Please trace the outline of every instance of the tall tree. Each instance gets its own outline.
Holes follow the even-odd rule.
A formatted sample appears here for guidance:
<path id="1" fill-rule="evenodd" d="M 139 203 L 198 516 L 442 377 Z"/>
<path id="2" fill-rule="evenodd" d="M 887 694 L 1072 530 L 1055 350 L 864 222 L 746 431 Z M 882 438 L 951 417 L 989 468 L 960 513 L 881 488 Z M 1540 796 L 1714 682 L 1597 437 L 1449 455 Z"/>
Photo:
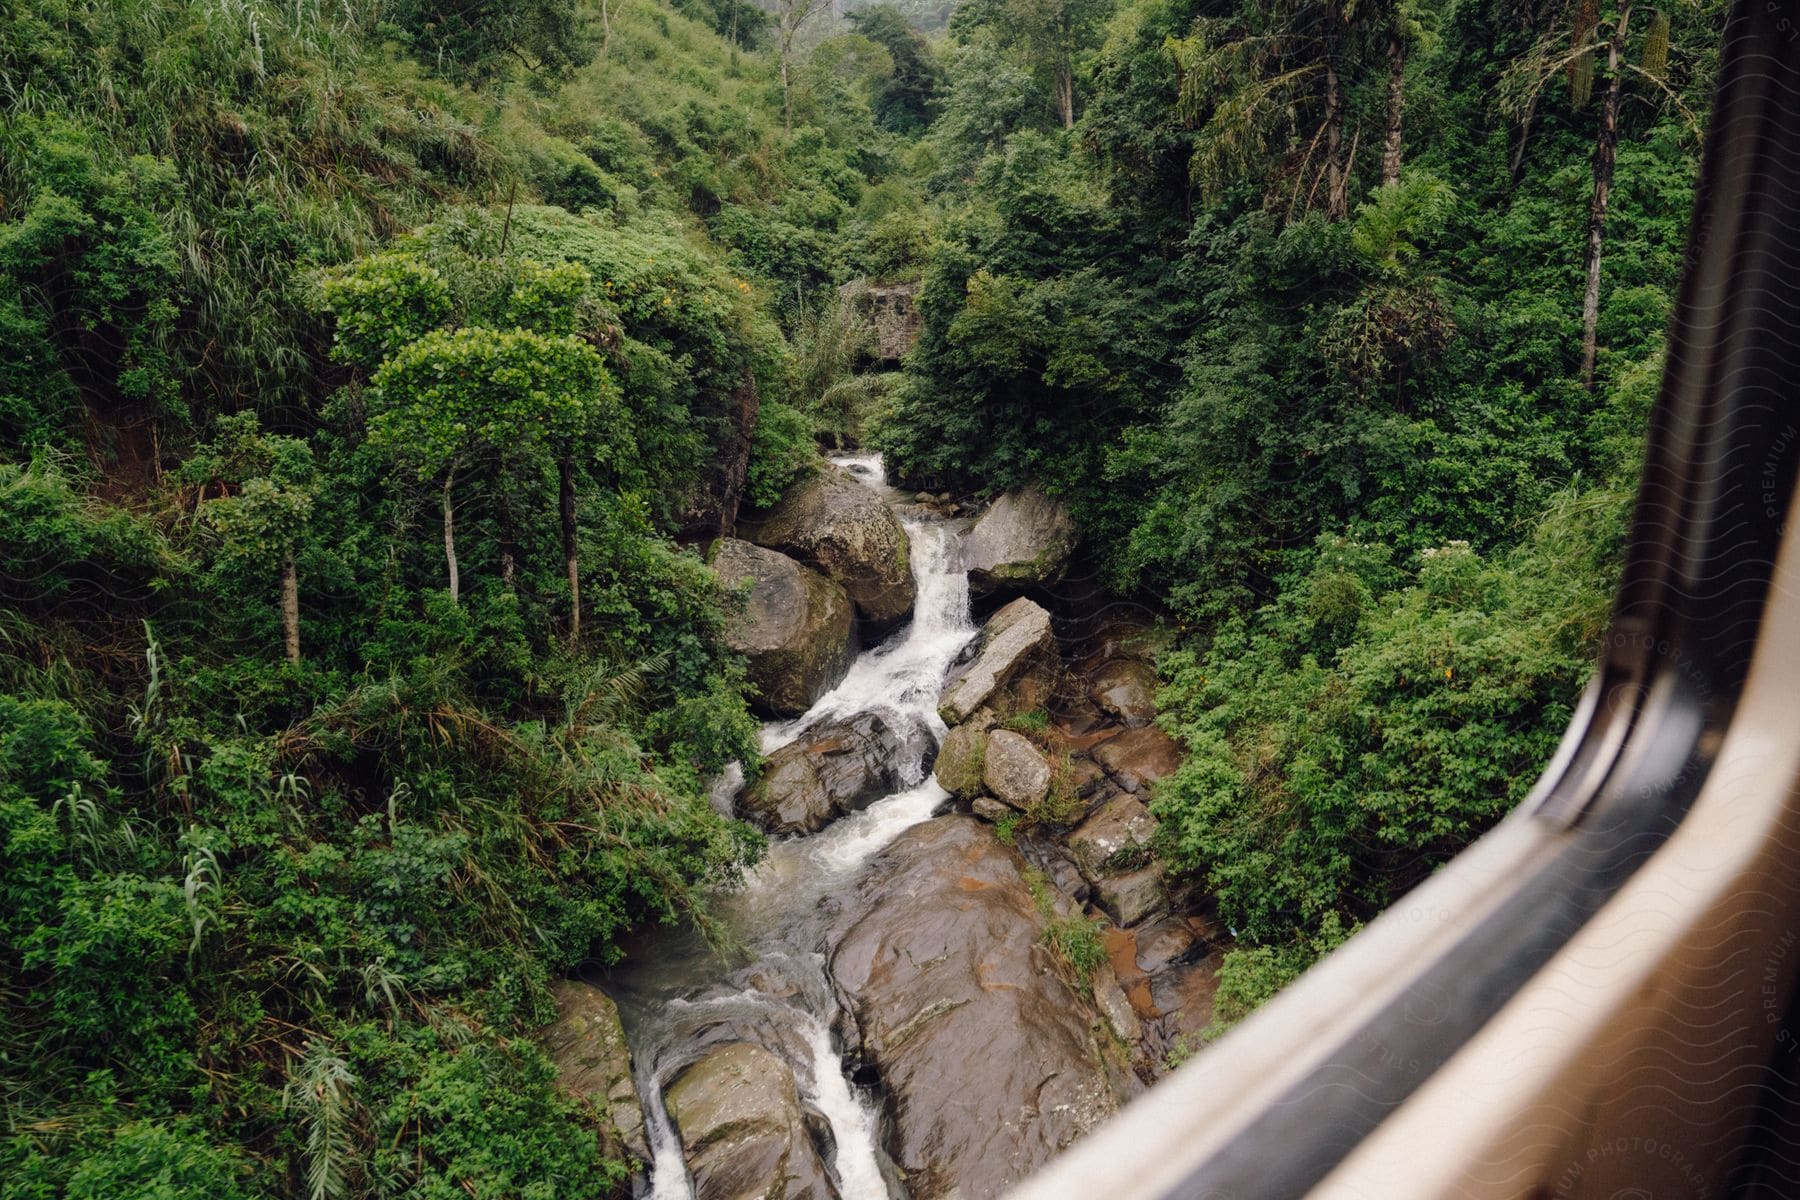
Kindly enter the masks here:
<path id="1" fill-rule="evenodd" d="M 998 46 L 1023 58 L 1025 64 L 1047 87 L 1054 113 L 1064 129 L 1073 128 L 1076 114 L 1075 77 L 1079 57 L 1095 45 L 1105 21 L 1112 11 L 1112 0 L 976 0 L 956 16 L 957 26 L 964 30 L 986 28 Z"/>
<path id="2" fill-rule="evenodd" d="M 1582 355 L 1581 368 L 1583 383 L 1591 391 L 1594 385 L 1603 244 L 1610 196 L 1617 159 L 1619 106 L 1623 80 L 1621 61 L 1634 5 L 1631 0 L 1622 0 L 1605 43 L 1607 67 L 1607 86 L 1598 123 L 1593 164 L 1593 188 L 1589 211 L 1585 268 L 1586 278 L 1582 314 Z"/>
<path id="3" fill-rule="evenodd" d="M 1398 183 L 1402 163 L 1404 138 L 1405 74 L 1410 51 L 1424 31 L 1412 5 L 1406 0 L 1388 0 L 1374 17 L 1373 23 L 1377 29 L 1386 63 L 1381 179 L 1383 187 Z"/>
<path id="4" fill-rule="evenodd" d="M 777 44 L 779 75 L 783 95 L 784 129 L 791 134 L 793 125 L 792 76 L 797 37 L 805 25 L 815 16 L 827 8 L 827 0 L 779 0 L 777 15 Z"/>
<path id="5" fill-rule="evenodd" d="M 1621 104 L 1628 75 L 1647 83 L 1644 98 L 1653 105 L 1669 102 L 1682 110 L 1697 130 L 1697 124 L 1666 79 L 1672 26 L 1667 10 L 1655 9 L 1638 46 L 1638 63 L 1630 62 L 1628 41 L 1633 35 L 1634 0 L 1622 0 L 1603 11 L 1595 0 L 1576 0 L 1567 25 L 1550 31 L 1510 69 L 1503 91 L 1503 105 L 1526 123 L 1536 111 L 1542 90 L 1555 78 L 1567 77 L 1572 104 L 1579 110 L 1591 102 L 1598 66 L 1603 57 L 1605 74 L 1592 155 L 1592 184 L 1586 224 L 1581 346 L 1581 375 L 1585 387 L 1594 389 L 1603 258 L 1617 158 Z"/>
<path id="6" fill-rule="evenodd" d="M 594 347 L 574 335 L 548 336 L 524 329 L 506 331 L 472 328 L 433 331 L 391 355 L 371 379 L 369 441 L 428 478 L 437 478 L 442 484 L 444 545 L 451 600 L 458 600 L 459 566 L 455 547 L 454 486 L 458 471 L 471 465 L 504 490 L 522 465 L 573 442 L 596 421 L 601 405 L 611 407 L 613 391 L 601 359 Z M 579 592 L 569 530 L 575 517 L 572 498 L 560 504 L 572 591 Z"/>
<path id="7" fill-rule="evenodd" d="M 316 472 L 311 448 L 296 438 L 263 434 L 254 413 L 246 412 L 219 418 L 213 439 L 198 449 L 183 467 L 182 477 L 198 486 L 201 509 L 208 523 L 221 533 L 227 555 L 265 570 L 272 565 L 277 576 L 284 657 L 293 664 L 301 661 L 297 553 L 311 518 L 317 490 Z"/>
<path id="8" fill-rule="evenodd" d="M 880 88 L 875 99 L 876 119 L 882 127 L 904 132 L 922 130 L 931 123 L 937 95 L 943 84 L 943 72 L 925 38 L 910 25 L 902 12 L 890 2 L 868 6 L 849 15 L 857 31 L 886 48 L 893 61 L 892 75 Z"/>

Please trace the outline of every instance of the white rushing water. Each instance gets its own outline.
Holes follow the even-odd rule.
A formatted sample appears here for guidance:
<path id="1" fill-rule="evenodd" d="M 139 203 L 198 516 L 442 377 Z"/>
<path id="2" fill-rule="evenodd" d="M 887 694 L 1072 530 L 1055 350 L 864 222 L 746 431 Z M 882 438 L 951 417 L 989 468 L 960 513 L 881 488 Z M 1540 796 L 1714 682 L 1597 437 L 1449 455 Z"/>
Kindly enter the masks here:
<path id="1" fill-rule="evenodd" d="M 852 1089 L 825 1023 L 809 1013 L 800 1026 L 813 1056 L 812 1085 L 805 1098 L 826 1117 L 832 1129 L 836 1145 L 834 1163 L 838 1176 L 839 1190 L 844 1200 L 888 1200 L 890 1194 L 877 1158 L 878 1125 L 876 1115 L 869 1104 Z"/>
<path id="2" fill-rule="evenodd" d="M 856 658 L 843 680 L 797 719 L 766 724 L 762 734 L 762 751 L 771 753 L 814 725 L 876 711 L 928 729 L 936 741 L 946 730 L 936 710 L 942 684 L 948 668 L 973 635 L 966 575 L 962 567 L 961 532 L 948 522 L 903 522 L 911 545 L 911 558 L 917 586 L 914 616 L 900 631 Z"/>
<path id="3" fill-rule="evenodd" d="M 795 995 L 775 997 L 749 985 L 699 999 L 671 998 L 661 1015 L 669 1029 L 716 1018 L 759 1029 L 758 1036 L 791 1062 L 805 1102 L 828 1120 L 836 1147 L 831 1166 L 844 1200 L 891 1200 L 892 1192 L 882 1173 L 878 1116 L 868 1097 L 853 1086 L 829 1030 L 831 1005 L 821 954 L 796 954 L 783 935 L 904 830 L 930 818 L 949 795 L 917 765 L 903 777 L 903 789 L 839 820 L 816 835 L 776 841 L 740 888 L 718 897 L 718 913 L 763 963 L 810 982 Z M 817 725 L 874 711 L 897 729 L 917 729 L 938 743 L 946 730 L 935 708 L 950 666 L 974 636 L 959 525 L 948 521 L 904 519 L 917 591 L 910 622 L 856 658 L 842 681 L 798 718 L 764 725 L 760 743 L 767 754 Z M 692 1200 L 693 1191 L 676 1130 L 667 1116 L 661 1092 L 671 1073 L 651 1068 L 639 1080 L 651 1153 L 651 1200 Z M 877 455 L 845 455 L 832 458 L 891 504 L 906 501 L 888 487 Z M 736 764 L 714 785 L 713 804 L 728 813 L 744 776 Z"/>
<path id="4" fill-rule="evenodd" d="M 654 1078 L 637 1080 L 637 1088 L 644 1107 L 646 1137 L 652 1156 L 650 1167 L 651 1200 L 694 1200 L 694 1191 L 686 1166 L 678 1134 L 667 1114 L 660 1086 Z"/>

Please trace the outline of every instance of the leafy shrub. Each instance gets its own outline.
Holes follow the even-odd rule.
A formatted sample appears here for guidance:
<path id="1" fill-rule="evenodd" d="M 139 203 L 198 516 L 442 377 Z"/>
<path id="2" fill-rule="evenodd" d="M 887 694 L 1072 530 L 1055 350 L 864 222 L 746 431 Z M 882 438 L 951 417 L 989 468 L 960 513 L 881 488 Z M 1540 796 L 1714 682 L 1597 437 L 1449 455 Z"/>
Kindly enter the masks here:
<path id="1" fill-rule="evenodd" d="M 1370 600 L 1386 571 L 1378 550 L 1325 540 L 1312 568 L 1251 619 L 1226 622 L 1205 652 L 1177 651 L 1164 660 L 1163 721 L 1191 752 L 1176 773 L 1158 784 L 1154 803 L 1164 850 L 1175 869 L 1202 873 L 1229 923 L 1252 942 L 1282 943 L 1293 933 L 1365 920 L 1516 805 L 1566 725 L 1605 620 L 1609 555 L 1620 529 L 1620 496 L 1604 495 L 1564 499 L 1543 519 L 1532 539 L 1501 562 L 1485 562 L 1465 544 L 1425 553 L 1411 582 Z"/>
<path id="2" fill-rule="evenodd" d="M 409 1194 L 436 1200 L 473 1196 L 491 1200 L 572 1200 L 619 1187 L 625 1180 L 624 1164 L 605 1159 L 596 1133 L 579 1122 L 576 1105 L 553 1090 L 553 1070 L 540 1051 L 526 1042 L 506 1046 L 478 1043 L 454 1052 L 440 1050 L 428 1056 L 412 1091 L 390 1100 L 377 1120 L 379 1130 L 391 1126 L 402 1136 L 408 1122 L 418 1127 L 412 1145 L 430 1166 Z"/>
<path id="3" fill-rule="evenodd" d="M 625 206 L 636 191 L 604 171 L 592 158 L 567 142 L 552 138 L 540 143 L 531 165 L 533 182 L 540 195 L 548 202 L 573 212 L 580 212 L 586 209 L 617 209 Z"/>
<path id="4" fill-rule="evenodd" d="M 250 1185 L 251 1166 L 236 1150 L 211 1143 L 199 1123 L 185 1117 L 162 1121 L 135 1121 L 85 1132 L 72 1143 L 56 1147 L 59 1153 L 45 1154 L 23 1134 L 0 1144 L 0 1173 L 6 1177 L 5 1195 L 11 1200 L 115 1200 L 126 1195 L 142 1200 L 185 1200 L 202 1195 L 212 1200 L 251 1200 L 262 1193 Z"/>
<path id="5" fill-rule="evenodd" d="M 772 507 L 795 482 L 815 470 L 819 460 L 812 422 L 803 412 L 780 402 L 767 402 L 761 408 L 751 446 L 746 496 L 752 505 L 763 508 Z"/>

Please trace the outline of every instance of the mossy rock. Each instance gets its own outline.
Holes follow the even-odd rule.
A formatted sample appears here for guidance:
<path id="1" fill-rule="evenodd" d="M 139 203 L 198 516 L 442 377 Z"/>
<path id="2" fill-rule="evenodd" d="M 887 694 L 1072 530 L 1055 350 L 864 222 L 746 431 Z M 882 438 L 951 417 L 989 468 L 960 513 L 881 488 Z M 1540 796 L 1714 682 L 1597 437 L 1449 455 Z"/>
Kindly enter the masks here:
<path id="1" fill-rule="evenodd" d="M 971 723 L 956 726 L 949 731 L 940 747 L 934 769 L 934 773 L 940 785 L 958 798 L 972 798 L 981 793 L 988 735 L 985 729 Z"/>

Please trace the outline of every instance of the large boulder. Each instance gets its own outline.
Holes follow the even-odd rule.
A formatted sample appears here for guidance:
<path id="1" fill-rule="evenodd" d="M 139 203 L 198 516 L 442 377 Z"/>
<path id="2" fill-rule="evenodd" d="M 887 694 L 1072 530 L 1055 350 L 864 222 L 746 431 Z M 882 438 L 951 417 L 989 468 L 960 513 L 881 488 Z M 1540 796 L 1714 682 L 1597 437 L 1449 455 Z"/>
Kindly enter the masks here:
<path id="1" fill-rule="evenodd" d="M 868 712 L 846 720 L 812 729 L 768 757 L 762 777 L 738 793 L 738 811 L 769 834 L 815 833 L 835 819 L 905 787 L 913 778 L 922 777 L 924 759 L 930 754 L 930 740 L 918 729 L 896 729 L 888 717 Z"/>
<path id="2" fill-rule="evenodd" d="M 1168 903 L 1159 868 L 1153 865 L 1121 874 L 1104 876 L 1095 881 L 1094 894 L 1098 906 L 1121 927 L 1130 927 L 1167 909 Z"/>
<path id="3" fill-rule="evenodd" d="M 1018 733 L 1003 729 L 993 731 L 989 736 L 983 761 L 982 778 L 987 788 L 995 797 L 1018 810 L 1026 810 L 1043 801 L 1048 793 L 1052 776 L 1051 764 L 1030 741 Z"/>
<path id="4" fill-rule="evenodd" d="M 1061 661 L 1048 612 L 1030 599 L 1019 598 L 1001 608 L 990 617 L 980 634 L 974 658 L 953 674 L 940 695 L 939 714 L 948 725 L 963 723 L 984 706 L 1001 716 L 1010 716 L 1044 705 L 1055 688 Z"/>
<path id="5" fill-rule="evenodd" d="M 710 560 L 714 572 L 728 589 L 750 583 L 744 610 L 732 616 L 726 628 L 727 644 L 747 657 L 749 678 L 760 691 L 754 705 L 768 716 L 787 717 L 800 715 L 844 677 L 851 660 L 852 609 L 842 586 L 782 554 L 735 539 L 725 538 L 715 543 Z"/>
<path id="6" fill-rule="evenodd" d="M 964 553 L 972 590 L 977 594 L 1048 584 L 1061 579 L 1077 541 L 1076 525 L 1066 505 L 1033 486 L 1002 494 L 974 525 L 965 540 Z"/>
<path id="7" fill-rule="evenodd" d="M 775 508 L 759 518 L 740 520 L 740 530 L 756 544 L 780 551 L 808 563 L 839 583 L 874 633 L 894 627 L 912 610 L 916 591 L 908 538 L 901 524 L 880 497 L 839 466 L 827 465 L 808 479 L 796 484 Z"/>
<path id="8" fill-rule="evenodd" d="M 772 1052 L 747 1042 L 733 1042 L 712 1050 L 681 1073 L 665 1093 L 666 1108 L 679 1133 L 696 1200 L 838 1200 L 821 1157 L 807 1133 L 808 1126 L 792 1071 Z"/>
<path id="9" fill-rule="evenodd" d="M 991 828 L 969 816 L 946 816 L 910 828 L 876 858 L 858 889 L 857 917 L 838 944 L 829 969 L 859 1028 L 862 1054 L 879 1072 L 889 1106 L 888 1147 L 914 1200 L 985 1200 L 1002 1195 L 1116 1110 L 1118 1101 L 1095 1035 L 1100 1019 L 1089 1001 L 1062 982 L 1042 941 L 1044 925 L 1015 854 L 1000 843 Z"/>
<path id="10" fill-rule="evenodd" d="M 588 1100 L 611 1126 L 624 1150 L 645 1162 L 649 1159 L 643 1112 L 633 1081 L 631 1057 L 616 1004 L 602 989 L 580 980 L 560 980 L 552 990 L 558 1016 L 539 1036 L 539 1042 L 556 1070 L 557 1084 L 569 1094 Z"/>

